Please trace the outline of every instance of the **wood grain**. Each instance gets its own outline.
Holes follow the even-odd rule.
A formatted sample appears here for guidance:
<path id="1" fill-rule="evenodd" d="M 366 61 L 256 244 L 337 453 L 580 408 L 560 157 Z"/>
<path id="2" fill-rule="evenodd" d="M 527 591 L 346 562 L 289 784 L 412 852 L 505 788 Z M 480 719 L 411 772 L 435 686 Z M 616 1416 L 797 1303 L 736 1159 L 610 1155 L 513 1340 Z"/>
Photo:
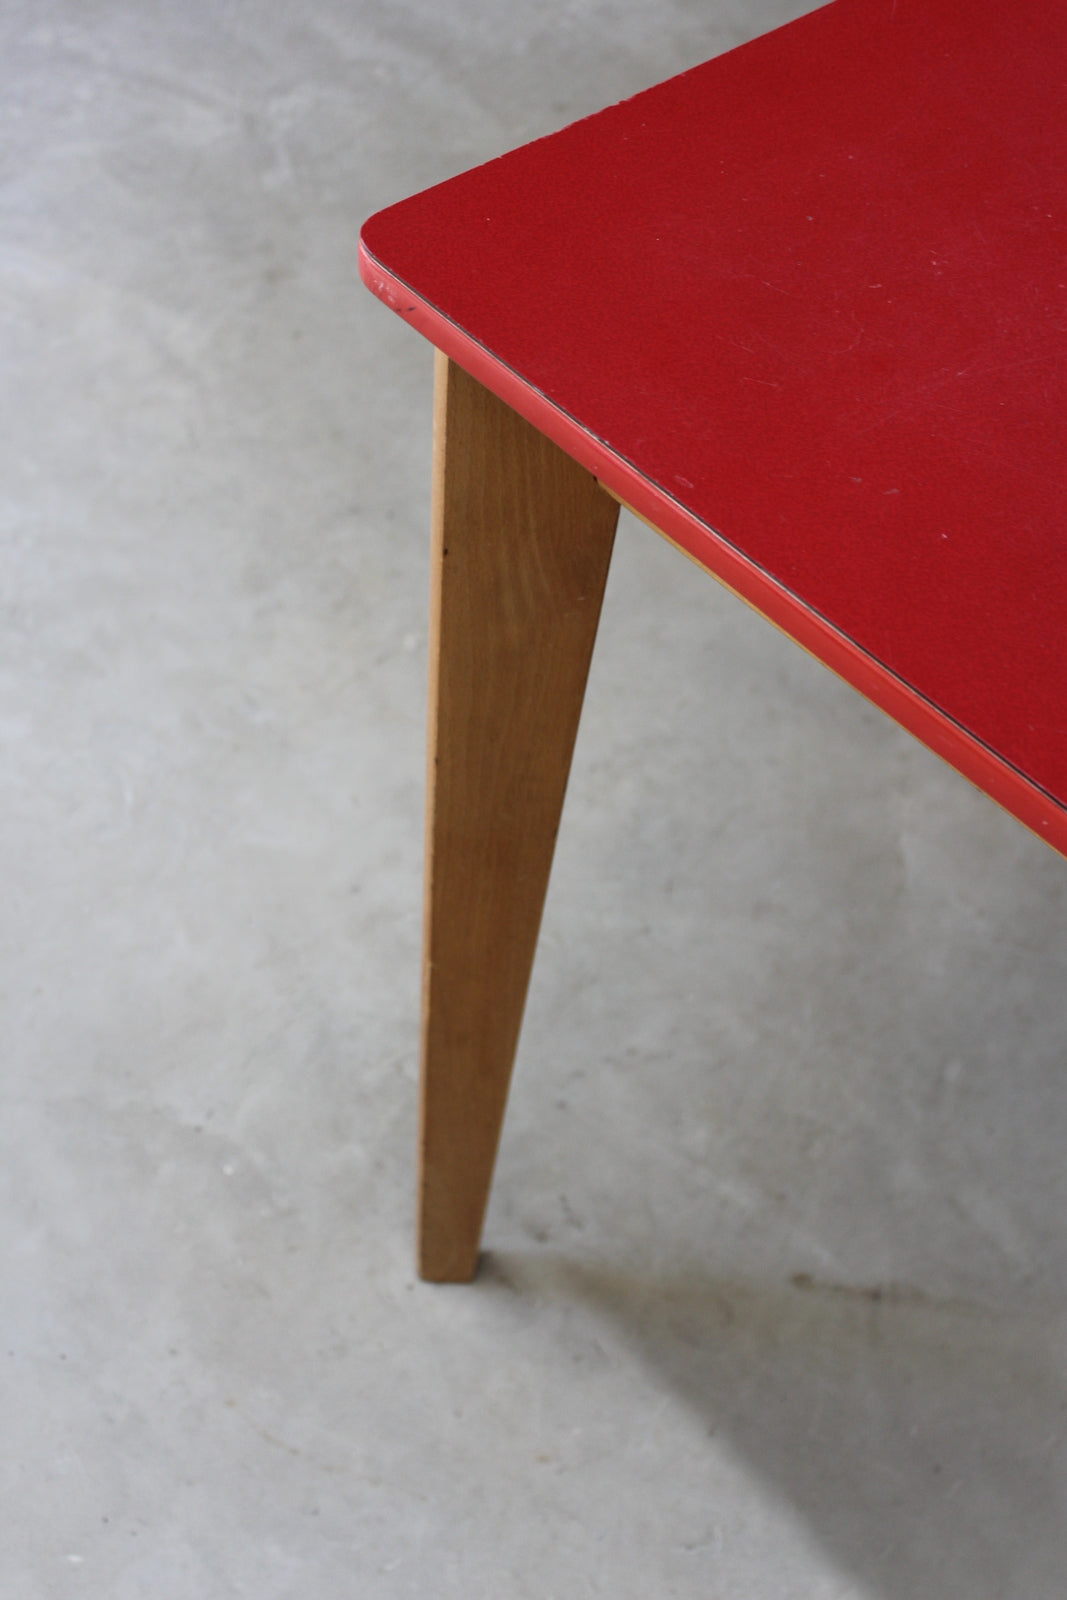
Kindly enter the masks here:
<path id="1" fill-rule="evenodd" d="M 434 466 L 428 771 L 419 1160 L 419 1272 L 432 1281 L 467 1281 L 475 1269 L 482 1225 L 619 508 L 588 472 L 440 352 L 435 374 Z"/>

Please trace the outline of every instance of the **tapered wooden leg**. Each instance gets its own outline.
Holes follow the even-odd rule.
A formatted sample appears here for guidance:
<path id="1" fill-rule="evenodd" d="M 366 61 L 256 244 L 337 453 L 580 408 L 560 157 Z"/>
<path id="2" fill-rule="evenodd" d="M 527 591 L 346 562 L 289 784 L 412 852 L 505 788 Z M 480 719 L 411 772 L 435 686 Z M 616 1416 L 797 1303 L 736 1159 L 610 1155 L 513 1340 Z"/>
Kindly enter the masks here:
<path id="1" fill-rule="evenodd" d="M 467 1281 L 473 1273 L 559 820 L 614 537 L 618 506 L 590 474 L 440 353 L 436 365 L 428 783 L 424 939 L 418 1261 L 421 1276 L 436 1281 Z"/>

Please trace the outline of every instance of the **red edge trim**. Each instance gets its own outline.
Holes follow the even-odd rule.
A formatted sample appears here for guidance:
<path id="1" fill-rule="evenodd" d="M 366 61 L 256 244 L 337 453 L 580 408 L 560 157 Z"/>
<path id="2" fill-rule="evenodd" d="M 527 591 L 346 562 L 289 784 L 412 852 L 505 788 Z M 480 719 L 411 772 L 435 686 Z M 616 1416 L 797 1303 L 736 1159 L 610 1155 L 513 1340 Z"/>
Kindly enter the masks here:
<path id="1" fill-rule="evenodd" d="M 358 264 L 362 281 L 375 295 L 438 348 L 596 476 L 603 486 L 757 611 L 851 685 L 1061 854 L 1067 857 L 1067 809 L 812 610 L 594 436 L 381 265 L 360 238 Z"/>

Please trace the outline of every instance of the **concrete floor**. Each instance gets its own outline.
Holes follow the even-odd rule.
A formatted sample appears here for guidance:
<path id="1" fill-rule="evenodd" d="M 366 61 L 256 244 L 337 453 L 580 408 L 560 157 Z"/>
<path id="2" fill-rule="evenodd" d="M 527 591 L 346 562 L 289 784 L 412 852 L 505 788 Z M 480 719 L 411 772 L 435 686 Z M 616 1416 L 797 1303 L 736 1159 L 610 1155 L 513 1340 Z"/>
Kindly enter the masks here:
<path id="1" fill-rule="evenodd" d="M 634 521 L 622 524 L 476 1286 L 428 1289 L 410 1271 L 431 367 L 429 350 L 357 284 L 354 243 L 361 218 L 380 205 L 706 57 L 803 9 L 791 0 L 512 0 L 305 1 L 7 0 L 0 10 L 0 852 L 0 1087 L 0 1598 L 511 1600 L 659 1600 L 1062 1600 L 1067 1591 L 1067 918 L 1067 866 L 1049 850 Z"/>

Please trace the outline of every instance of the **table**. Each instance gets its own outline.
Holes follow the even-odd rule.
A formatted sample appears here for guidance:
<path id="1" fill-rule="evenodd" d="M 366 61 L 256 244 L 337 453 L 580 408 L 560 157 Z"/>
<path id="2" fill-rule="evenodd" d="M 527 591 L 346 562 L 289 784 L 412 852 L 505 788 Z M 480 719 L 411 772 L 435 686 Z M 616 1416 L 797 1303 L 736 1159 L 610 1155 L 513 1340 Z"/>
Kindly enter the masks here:
<path id="1" fill-rule="evenodd" d="M 1064 148 L 1067 10 L 1054 0 L 834 0 L 833 4 L 630 99 L 381 212 L 362 228 L 359 268 L 366 284 L 436 346 L 431 674 L 420 1138 L 420 1272 L 435 1280 L 472 1276 L 619 505 L 627 505 L 1061 852 L 1067 854 L 1067 564 L 1064 535 L 1067 224 Z"/>

